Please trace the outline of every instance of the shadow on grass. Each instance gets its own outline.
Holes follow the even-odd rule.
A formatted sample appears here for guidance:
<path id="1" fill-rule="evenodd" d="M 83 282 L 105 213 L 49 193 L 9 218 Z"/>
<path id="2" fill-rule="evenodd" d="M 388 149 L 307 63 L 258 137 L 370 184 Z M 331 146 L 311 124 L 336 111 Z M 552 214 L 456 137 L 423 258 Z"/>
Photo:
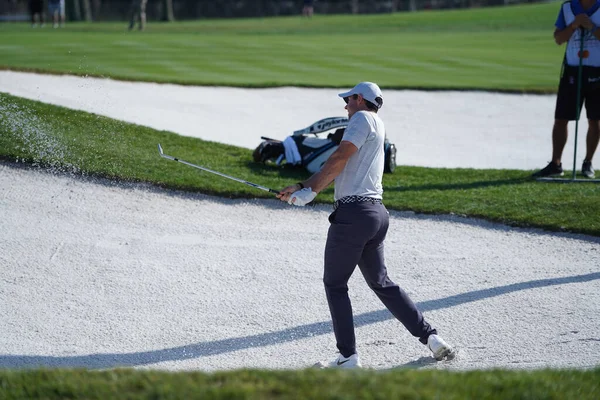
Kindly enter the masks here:
<path id="1" fill-rule="evenodd" d="M 271 175 L 276 174 L 280 178 L 295 180 L 302 180 L 307 179 L 310 175 L 305 169 L 301 167 L 297 167 L 289 166 L 285 164 L 281 166 L 276 165 L 271 163 L 264 164 L 260 162 L 249 161 L 245 163 L 245 167 L 252 171 L 255 175 Z"/>
<path id="2" fill-rule="evenodd" d="M 149 365 L 162 362 L 179 361 L 223 354 L 251 348 L 271 346 L 331 333 L 332 329 L 330 321 L 302 325 L 279 331 L 241 337 L 199 343 L 165 349 L 142 352 L 102 354 L 93 354 L 74 356 L 0 355 L 0 368 L 34 368 L 43 367 L 99 369 L 121 367 L 131 367 Z M 600 279 L 600 271 L 589 274 L 529 281 L 491 288 L 477 290 L 465 293 L 422 302 L 417 304 L 420 310 L 424 312 L 442 309 L 495 297 L 514 292 L 567 284 L 588 282 Z M 355 325 L 359 327 L 393 319 L 392 315 L 386 309 L 361 314 L 355 317 Z M 415 362 L 407 363 L 404 367 L 418 367 L 426 365 L 424 360 L 420 359 Z"/>
<path id="3" fill-rule="evenodd" d="M 463 183 L 442 183 L 405 186 L 384 186 L 385 192 L 402 192 L 440 190 L 442 191 L 447 190 L 463 190 L 510 185 L 514 185 L 532 182 L 532 179 L 528 177 L 519 178 L 496 180 L 482 181 Z"/>

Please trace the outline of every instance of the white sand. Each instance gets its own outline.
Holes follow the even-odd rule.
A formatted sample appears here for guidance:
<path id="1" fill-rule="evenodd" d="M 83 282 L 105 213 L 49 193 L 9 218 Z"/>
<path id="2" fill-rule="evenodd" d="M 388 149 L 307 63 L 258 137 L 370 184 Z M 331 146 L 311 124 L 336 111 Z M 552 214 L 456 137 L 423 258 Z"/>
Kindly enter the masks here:
<path id="1" fill-rule="evenodd" d="M 325 117 L 346 115 L 343 101 L 336 96 L 342 90 L 286 88 L 249 90 L 233 88 L 191 87 L 162 84 L 122 82 L 105 79 L 42 75 L 5 71 L 0 71 L 0 91 L 31 99 L 95 113 L 117 119 L 189 136 L 250 148 L 255 148 L 261 141 L 261 136 L 283 139 L 294 131 Z M 551 157 L 551 132 L 553 120 L 555 96 L 515 95 L 468 92 L 439 92 L 393 91 L 384 91 L 385 102 L 381 115 L 386 124 L 388 137 L 398 148 L 397 164 L 434 167 L 456 167 L 534 170 L 545 166 Z M 577 168 L 580 168 L 585 152 L 587 121 L 584 117 L 578 128 Z M 570 123 L 571 137 L 565 149 L 563 161 L 565 168 L 571 169 L 573 164 L 574 123 Z"/>
<path id="2" fill-rule="evenodd" d="M 330 207 L 294 208 L 277 201 L 231 200 L 162 190 L 144 185 L 126 185 L 0 164 L 0 367 L 16 368 L 40 366 L 107 368 L 122 366 L 176 370 L 189 369 L 208 371 L 243 368 L 300 368 L 334 357 L 335 346 L 322 284 L 322 257 Z M 457 359 L 448 363 L 433 363 L 426 349 L 390 316 L 356 271 L 349 285 L 356 318 L 358 350 L 365 366 L 380 369 L 398 367 L 466 369 L 483 368 L 591 367 L 597 365 L 600 352 L 600 238 L 515 228 L 451 216 L 429 216 L 392 212 L 386 252 L 389 275 L 407 290 L 439 332 L 460 350 Z M 51 102 L 101 113 L 88 107 L 124 112 L 116 118 L 133 118 L 167 124 L 161 128 L 231 143 L 260 133 L 249 130 L 268 126 L 266 119 L 285 113 L 289 118 L 271 118 L 274 132 L 292 130 L 337 111 L 326 97 L 336 91 L 288 89 L 258 90 L 184 88 L 153 84 L 156 102 L 140 92 L 147 86 L 87 79 L 48 77 L 4 72 L 0 74 L 0 90 Z M 519 127 L 533 125 L 531 114 L 512 104 L 517 98 L 527 99 L 547 119 L 549 97 L 470 94 L 464 96 L 486 106 L 474 111 L 466 99 L 462 104 L 466 112 L 452 119 L 405 119 L 393 113 L 393 100 L 385 118 L 402 125 L 394 132 L 411 131 L 411 140 L 400 135 L 392 139 L 407 146 L 401 156 L 438 166 L 465 166 L 502 168 L 489 159 L 488 146 L 473 146 L 482 133 L 474 127 L 474 121 L 495 120 L 486 129 L 502 140 L 489 146 L 500 149 L 515 143 L 514 135 L 527 136 Z M 436 122 L 455 138 L 476 136 L 460 142 L 467 147 L 442 157 L 427 158 L 444 148 L 419 154 L 418 148 L 431 145 Z M 425 102 L 437 116 L 459 106 L 434 99 L 459 93 L 414 93 L 420 101 L 404 107 L 422 115 Z M 171 102 L 160 118 L 158 88 L 180 90 L 181 115 Z M 528 157 L 546 158 L 529 151 L 513 153 L 522 168 L 533 168 Z M 213 136 L 219 122 L 227 133 L 245 125 L 244 136 Z M 261 93 L 269 93 L 267 115 L 251 102 Z M 498 108 L 516 107 L 511 120 L 496 120 Z M 130 99 L 140 97 L 134 110 L 115 106 L 117 99 Z M 184 128 L 183 114 L 192 126 L 205 119 L 209 129 Z M 56 79 L 56 90 L 47 90 L 42 82 Z M 507 124 L 513 125 L 512 142 L 507 139 Z M 408 92 L 390 94 L 399 101 Z M 27 89 L 9 89 L 8 76 L 15 86 Z M 70 86 L 72 82 L 84 82 L 85 87 Z"/>

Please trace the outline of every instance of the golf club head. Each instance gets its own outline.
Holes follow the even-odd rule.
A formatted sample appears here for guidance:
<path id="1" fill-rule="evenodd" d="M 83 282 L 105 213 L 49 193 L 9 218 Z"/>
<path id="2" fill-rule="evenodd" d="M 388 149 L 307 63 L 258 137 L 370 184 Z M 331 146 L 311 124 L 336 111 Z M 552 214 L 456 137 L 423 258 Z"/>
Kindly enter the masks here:
<path id="1" fill-rule="evenodd" d="M 163 150 L 160 144 L 158 144 L 159 155 L 160 153 L 161 157 L 164 153 L 163 152 Z"/>

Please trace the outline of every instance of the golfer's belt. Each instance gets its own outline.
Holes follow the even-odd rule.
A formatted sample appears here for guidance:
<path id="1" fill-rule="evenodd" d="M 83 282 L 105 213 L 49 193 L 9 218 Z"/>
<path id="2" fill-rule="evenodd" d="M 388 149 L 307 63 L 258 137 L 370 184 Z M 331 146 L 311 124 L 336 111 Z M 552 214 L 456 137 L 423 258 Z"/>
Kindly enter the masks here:
<path id="1" fill-rule="evenodd" d="M 341 204 L 345 204 L 359 202 L 370 202 L 374 204 L 382 204 L 382 200 L 380 199 L 370 197 L 351 195 L 353 196 L 347 196 L 340 199 L 334 202 L 334 210 L 338 208 Z"/>

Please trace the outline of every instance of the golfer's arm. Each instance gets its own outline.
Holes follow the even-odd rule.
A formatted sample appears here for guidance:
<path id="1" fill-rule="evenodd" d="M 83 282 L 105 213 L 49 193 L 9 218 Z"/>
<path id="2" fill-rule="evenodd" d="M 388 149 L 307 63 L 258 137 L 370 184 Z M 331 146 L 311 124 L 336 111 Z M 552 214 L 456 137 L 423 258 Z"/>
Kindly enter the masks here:
<path id="1" fill-rule="evenodd" d="M 576 28 L 574 28 L 572 24 L 568 25 L 565 29 L 561 30 L 556 29 L 554 32 L 554 38 L 557 45 L 561 45 L 569 40 L 573 34 L 575 32 Z"/>
<path id="2" fill-rule="evenodd" d="M 314 192 L 319 193 L 333 182 L 337 176 L 341 173 L 351 156 L 359 150 L 355 145 L 348 141 L 342 141 L 338 148 L 328 159 L 320 171 L 316 173 L 303 183 L 304 187 L 310 187 Z"/>

